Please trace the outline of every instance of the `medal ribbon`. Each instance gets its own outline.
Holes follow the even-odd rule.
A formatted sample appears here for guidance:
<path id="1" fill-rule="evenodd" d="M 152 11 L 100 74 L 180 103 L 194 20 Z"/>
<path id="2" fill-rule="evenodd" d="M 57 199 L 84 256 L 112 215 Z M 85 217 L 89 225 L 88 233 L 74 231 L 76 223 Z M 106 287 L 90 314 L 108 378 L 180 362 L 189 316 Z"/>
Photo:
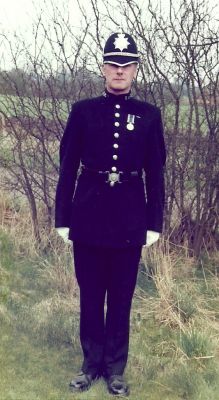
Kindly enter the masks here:
<path id="1" fill-rule="evenodd" d="M 135 117 L 135 115 L 129 114 L 128 115 L 127 120 L 127 124 L 129 124 L 129 123 L 134 125 Z"/>

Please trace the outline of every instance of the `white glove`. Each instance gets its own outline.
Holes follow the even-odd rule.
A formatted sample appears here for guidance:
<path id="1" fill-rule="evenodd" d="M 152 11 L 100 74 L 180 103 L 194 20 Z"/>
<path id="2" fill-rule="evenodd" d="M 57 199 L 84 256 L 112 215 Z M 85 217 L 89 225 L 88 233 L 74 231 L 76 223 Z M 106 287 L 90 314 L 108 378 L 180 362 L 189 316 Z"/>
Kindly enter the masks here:
<path id="1" fill-rule="evenodd" d="M 71 243 L 71 242 L 68 237 L 69 237 L 69 228 L 67 227 L 58 227 L 60 228 L 56 228 L 56 230 L 58 234 L 63 240 L 66 243 Z"/>
<path id="2" fill-rule="evenodd" d="M 160 234 L 160 233 L 153 231 L 148 230 L 146 234 L 146 244 L 142 247 L 148 247 L 155 243 L 159 238 Z"/>

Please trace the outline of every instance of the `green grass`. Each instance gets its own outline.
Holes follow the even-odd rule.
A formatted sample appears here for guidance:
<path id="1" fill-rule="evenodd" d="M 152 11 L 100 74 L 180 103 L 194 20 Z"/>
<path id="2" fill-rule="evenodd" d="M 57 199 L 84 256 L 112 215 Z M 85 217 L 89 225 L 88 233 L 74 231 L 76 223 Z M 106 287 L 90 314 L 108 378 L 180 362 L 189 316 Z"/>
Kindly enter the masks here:
<path id="1" fill-rule="evenodd" d="M 85 400 L 93 399 L 97 400 L 112 399 L 103 380 L 97 381 L 88 392 L 79 394 L 69 392 L 68 384 L 74 373 L 79 370 L 81 363 L 81 353 L 78 336 L 79 309 L 78 302 L 78 291 L 73 282 L 71 262 L 68 252 L 60 258 L 60 266 L 58 256 L 51 255 L 46 258 L 37 255 L 31 259 L 24 254 L 16 254 L 13 244 L 13 239 L 4 233 L 0 233 L 1 266 L 0 271 L 0 318 L 1 330 L 0 353 L 0 400 L 66 400 L 70 399 Z M 197 306 L 192 308 L 191 303 L 186 300 L 186 294 L 192 296 L 193 303 L 199 304 L 199 296 L 204 298 L 206 305 L 210 305 L 210 312 L 214 311 L 213 300 L 218 301 L 218 293 L 215 288 L 217 278 L 209 275 L 208 288 L 202 275 L 191 281 L 183 280 L 175 281 L 173 287 L 178 287 L 170 303 L 172 312 L 179 312 L 175 303 L 189 314 L 184 322 L 184 331 L 166 322 L 165 317 L 169 311 L 162 302 L 153 279 L 149 279 L 142 266 L 139 274 L 138 287 L 134 298 L 131 323 L 130 352 L 126 375 L 131 391 L 130 400 L 219 400 L 218 388 L 219 384 L 218 338 L 215 329 L 213 341 L 210 332 Z M 207 359 L 202 359 L 203 356 L 213 356 Z"/>
<path id="2" fill-rule="evenodd" d="M 190 358 L 199 358 L 199 357 L 207 360 L 212 357 L 212 351 L 211 340 L 208 335 L 205 334 L 205 333 L 193 328 L 188 332 L 183 332 L 181 336 L 180 342 L 180 346 L 185 354 Z"/>
<path id="3" fill-rule="evenodd" d="M 51 399 L 66 399 L 70 398 L 65 386 L 65 381 L 70 375 L 71 368 L 70 363 L 71 356 L 70 351 L 64 348 L 60 351 L 43 346 L 35 345 L 31 338 L 24 334 L 16 332 L 12 327 L 4 329 L 0 346 L 1 360 L 0 364 L 1 372 L 0 388 L 1 400 L 10 400 Z M 67 373 L 67 364 L 70 367 Z"/>

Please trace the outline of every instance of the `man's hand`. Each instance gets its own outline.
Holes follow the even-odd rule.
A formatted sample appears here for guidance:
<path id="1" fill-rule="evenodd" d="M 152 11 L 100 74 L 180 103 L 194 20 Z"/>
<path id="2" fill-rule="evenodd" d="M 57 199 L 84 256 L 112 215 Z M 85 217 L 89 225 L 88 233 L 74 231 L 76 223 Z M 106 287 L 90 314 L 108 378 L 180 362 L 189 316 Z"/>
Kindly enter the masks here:
<path id="1" fill-rule="evenodd" d="M 60 228 L 56 228 L 56 230 L 58 234 L 63 240 L 66 243 L 70 243 L 72 242 L 68 239 L 69 235 L 69 228 L 67 227 L 58 227 Z"/>
<path id="2" fill-rule="evenodd" d="M 160 233 L 153 231 L 148 230 L 146 234 L 146 244 L 142 247 L 148 247 L 155 243 L 159 238 L 160 234 Z"/>

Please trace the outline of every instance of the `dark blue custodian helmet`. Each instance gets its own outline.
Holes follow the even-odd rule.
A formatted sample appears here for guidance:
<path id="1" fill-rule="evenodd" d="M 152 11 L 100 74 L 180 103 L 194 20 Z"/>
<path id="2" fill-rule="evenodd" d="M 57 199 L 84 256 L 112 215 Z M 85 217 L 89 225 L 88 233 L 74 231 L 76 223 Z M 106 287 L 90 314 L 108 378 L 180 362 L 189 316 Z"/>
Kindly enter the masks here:
<path id="1" fill-rule="evenodd" d="M 115 33 L 110 36 L 106 42 L 104 49 L 103 59 L 103 63 L 107 63 L 114 64 L 120 66 L 124 66 L 135 63 L 138 63 L 139 59 L 139 55 L 138 53 L 137 46 L 133 38 L 129 34 L 125 33 Z"/>

